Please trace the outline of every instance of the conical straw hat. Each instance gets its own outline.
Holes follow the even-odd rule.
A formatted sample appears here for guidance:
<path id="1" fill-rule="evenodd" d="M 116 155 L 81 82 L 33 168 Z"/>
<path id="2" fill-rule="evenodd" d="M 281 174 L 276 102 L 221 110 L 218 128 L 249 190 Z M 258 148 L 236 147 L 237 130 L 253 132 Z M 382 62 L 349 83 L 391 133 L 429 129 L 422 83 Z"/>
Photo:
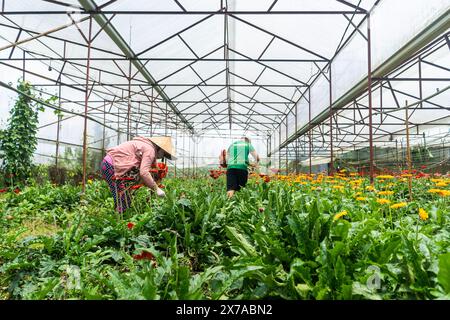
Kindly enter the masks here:
<path id="1" fill-rule="evenodd" d="M 176 160 L 175 151 L 175 150 L 172 143 L 172 138 L 170 137 L 166 137 L 162 136 L 164 137 L 148 137 L 148 139 L 162 149 L 166 153 L 166 157 L 170 160 Z"/>

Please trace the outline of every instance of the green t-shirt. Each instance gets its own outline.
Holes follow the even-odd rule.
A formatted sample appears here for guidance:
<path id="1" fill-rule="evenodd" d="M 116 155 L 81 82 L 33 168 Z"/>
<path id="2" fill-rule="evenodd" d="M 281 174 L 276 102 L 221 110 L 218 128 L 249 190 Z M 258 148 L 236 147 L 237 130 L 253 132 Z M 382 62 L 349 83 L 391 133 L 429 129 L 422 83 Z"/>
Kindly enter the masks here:
<path id="1" fill-rule="evenodd" d="M 227 168 L 232 169 L 236 169 L 247 170 L 249 162 L 249 153 L 255 150 L 251 144 L 244 141 L 237 141 L 232 143 L 228 149 L 228 159 L 227 164 L 228 164 Z"/>

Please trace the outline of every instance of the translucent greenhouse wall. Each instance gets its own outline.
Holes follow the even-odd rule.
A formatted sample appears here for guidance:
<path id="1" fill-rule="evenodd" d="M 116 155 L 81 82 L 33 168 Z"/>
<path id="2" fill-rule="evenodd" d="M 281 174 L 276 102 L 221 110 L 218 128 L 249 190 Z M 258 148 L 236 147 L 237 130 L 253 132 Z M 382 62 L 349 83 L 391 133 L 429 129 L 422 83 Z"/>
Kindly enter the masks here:
<path id="1" fill-rule="evenodd" d="M 449 0 L 432 0 L 428 1 L 416 0 L 399 0 L 397 1 L 381 1 L 371 14 L 372 71 L 378 68 L 417 34 L 429 26 L 439 17 L 449 9 Z M 336 101 L 367 76 L 367 42 L 359 33 L 355 33 L 349 42 L 337 55 L 331 63 L 332 101 Z M 319 115 L 329 110 L 329 82 L 322 74 L 311 86 L 311 115 L 313 120 Z M 308 121 L 308 103 L 305 96 L 297 102 L 298 111 L 297 116 L 298 120 L 296 131 L 306 128 Z M 360 28 L 363 35 L 367 33 L 367 25 L 365 21 Z M 277 151 L 279 144 L 272 145 L 271 152 Z M 286 135 L 282 135 L 281 144 L 286 140 Z M 281 124 L 282 132 L 285 125 Z M 279 128 L 274 131 L 275 135 Z"/>

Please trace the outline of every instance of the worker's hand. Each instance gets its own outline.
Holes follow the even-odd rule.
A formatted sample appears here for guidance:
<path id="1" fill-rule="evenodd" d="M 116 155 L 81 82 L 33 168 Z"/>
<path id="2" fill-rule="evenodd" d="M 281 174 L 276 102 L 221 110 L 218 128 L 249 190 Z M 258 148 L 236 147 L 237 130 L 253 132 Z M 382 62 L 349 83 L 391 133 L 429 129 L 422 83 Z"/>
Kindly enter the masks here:
<path id="1" fill-rule="evenodd" d="M 156 191 L 156 194 L 160 197 L 165 197 L 165 192 L 161 189 L 158 187 Z"/>

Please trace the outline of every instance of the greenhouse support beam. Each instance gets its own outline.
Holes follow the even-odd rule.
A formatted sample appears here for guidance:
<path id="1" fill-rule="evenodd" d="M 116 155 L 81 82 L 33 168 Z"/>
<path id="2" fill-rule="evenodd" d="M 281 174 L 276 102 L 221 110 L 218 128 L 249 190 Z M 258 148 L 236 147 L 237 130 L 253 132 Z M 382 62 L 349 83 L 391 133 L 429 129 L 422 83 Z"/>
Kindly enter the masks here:
<path id="1" fill-rule="evenodd" d="M 408 173 L 411 174 L 412 170 L 411 152 L 410 147 L 410 143 L 409 124 L 408 103 L 406 100 L 405 105 L 405 116 L 406 136 L 406 156 L 408 169 Z M 412 195 L 412 176 L 408 176 L 408 180 L 409 200 L 412 201 L 413 200 Z"/>
<path id="2" fill-rule="evenodd" d="M 63 109 L 46 102 L 33 97 L 21 91 L 14 88 L 0 80 L 0 86 L 15 92 L 18 94 L 23 95 L 30 99 L 31 100 L 50 108 L 54 110 L 59 110 L 62 112 L 76 116 L 84 117 L 83 116 L 85 115 L 69 110 Z M 92 121 L 101 125 L 103 125 L 103 123 L 95 118 L 93 117 L 88 117 L 90 116 L 86 117 L 91 121 Z M 117 130 L 109 126 L 105 126 L 108 128 L 115 131 Z"/>
<path id="3" fill-rule="evenodd" d="M 82 193 L 85 194 L 86 184 L 86 171 L 87 149 L 87 122 L 89 95 L 89 88 L 90 66 L 91 47 L 92 27 L 92 16 L 89 19 L 88 44 L 87 59 L 86 72 L 86 76 L 85 99 L 84 120 L 83 143 L 83 160 L 82 167 L 83 165 L 82 174 L 83 174 L 82 179 Z"/>
<path id="4" fill-rule="evenodd" d="M 311 176 L 312 172 L 312 156 L 313 136 L 313 132 L 311 124 L 311 91 L 309 87 L 308 89 L 308 125 L 309 131 L 308 129 L 309 135 L 309 173 Z"/>
<path id="5" fill-rule="evenodd" d="M 136 55 L 131 48 L 111 23 L 106 24 L 108 20 L 105 14 L 100 12 L 94 15 L 95 19 L 100 26 L 104 26 L 104 30 L 111 39 L 128 58 L 135 58 Z M 155 89 L 163 99 L 169 106 L 173 111 L 187 127 L 193 134 L 195 131 L 192 125 L 188 122 L 171 101 L 171 100 L 159 86 L 155 86 Z M 132 59 L 131 61 L 133 64 L 146 80 L 151 84 L 157 83 L 152 76 L 143 63 L 138 59 Z M 97 6 L 94 1 L 90 0 L 78 0 L 85 10 L 89 11 L 93 11 L 97 10 Z"/>
<path id="6" fill-rule="evenodd" d="M 129 70 L 127 78 L 128 82 L 128 88 L 127 107 L 127 140 L 131 140 L 131 75 L 132 65 L 130 60 L 129 65 Z"/>
<path id="7" fill-rule="evenodd" d="M 330 138 L 330 156 L 329 171 L 329 175 L 333 175 L 334 173 L 334 167 L 333 146 L 333 126 L 332 122 L 333 116 L 332 104 L 333 106 L 332 93 L 332 79 L 331 66 L 330 64 L 329 71 L 329 110 L 330 108 L 329 115 L 329 124 L 330 128 L 329 132 Z"/>
<path id="8" fill-rule="evenodd" d="M 368 106 L 369 114 L 368 118 L 369 124 L 369 159 L 370 157 L 369 165 L 369 170 L 370 174 L 369 176 L 370 182 L 373 186 L 374 180 L 374 147 L 373 143 L 372 110 L 372 68 L 371 63 L 372 65 L 371 54 L 371 41 L 370 18 L 370 12 L 367 15 L 367 50 L 368 72 Z"/>
<path id="9" fill-rule="evenodd" d="M 12 48 L 12 52 L 13 51 L 15 47 L 40 38 L 62 30 L 69 27 L 85 21 L 89 19 L 89 17 L 85 17 L 77 21 L 72 20 L 72 22 L 46 31 L 41 33 L 39 33 L 34 36 L 19 41 L 19 37 L 22 31 L 26 31 L 25 29 L 19 28 L 19 33 L 16 39 L 16 41 L 0 48 L 0 52 L 7 49 Z M 5 13 L 1 13 L 2 16 Z M 11 55 L 12 57 L 12 53 L 11 51 Z"/>
<path id="10" fill-rule="evenodd" d="M 248 58 L 229 58 L 225 59 L 221 58 L 210 58 L 202 57 L 194 58 L 184 57 L 180 58 L 164 57 L 141 58 L 137 57 L 132 58 L 122 57 L 121 56 L 116 58 L 104 58 L 100 57 L 92 58 L 91 61 L 111 61 L 112 59 L 115 61 L 120 61 L 139 60 L 143 62 L 153 61 L 180 62 L 250 62 L 252 63 L 257 62 L 288 62 L 303 62 L 307 63 L 316 62 L 327 62 L 322 59 L 282 59 L 260 58 L 256 59 Z M 53 57 L 48 56 L 41 58 L 32 58 L 26 59 L 32 61 L 41 61 L 50 59 L 56 61 L 85 61 L 87 58 L 77 57 L 68 57 L 64 59 L 60 57 Z M 22 60 L 19 58 L 2 58 L 1 60 Z M 158 84 L 158 83 L 154 85 L 163 86 L 167 84 Z M 100 49 L 92 47 L 92 49 L 100 50 Z M 66 41 L 61 39 L 57 38 L 57 40 Z M 308 86 L 306 85 L 296 85 L 298 86 Z M 1 24 L 0 26 L 7 26 Z M 295 85 L 290 85 L 294 87 Z M 183 86 L 186 84 L 182 84 Z"/>
<path id="11" fill-rule="evenodd" d="M 61 116 L 59 113 L 57 116 L 57 132 L 56 141 L 55 160 L 55 165 L 56 169 L 58 169 L 58 165 L 59 149 L 60 130 Z M 58 88 L 58 103 L 61 108 L 61 85 L 59 85 Z"/>
<path id="12" fill-rule="evenodd" d="M 77 11 L 77 14 L 84 15 L 91 15 L 95 17 L 101 15 L 114 15 L 112 14 L 121 15 L 225 15 L 225 11 L 161 11 L 139 10 L 99 10 L 94 6 L 92 10 L 87 8 L 83 5 L 84 0 L 79 0 L 86 11 Z M 300 11 L 261 11 L 250 10 L 246 11 L 228 11 L 229 14 L 236 15 L 261 15 L 265 16 L 276 15 L 333 15 L 356 14 L 365 14 L 364 12 L 358 11 L 341 10 L 315 11 L 310 11 L 306 10 Z M 68 11 L 48 11 L 50 10 L 33 11 L 25 10 L 21 11 L 15 10 L 16 11 L 4 11 L 0 14 L 9 16 L 20 15 L 66 15 Z"/>
<path id="13" fill-rule="evenodd" d="M 437 37 L 448 30 L 450 26 L 450 9 L 449 9 L 423 30 L 389 58 L 384 61 L 379 67 L 372 72 L 372 77 L 382 77 L 388 74 L 404 63 L 404 61 L 411 57 L 419 50 L 425 47 Z M 342 109 L 356 97 L 360 96 L 367 88 L 367 76 L 358 83 L 334 102 L 333 109 Z M 326 120 L 329 115 L 329 109 L 316 116 L 312 123 L 320 123 Z M 307 126 L 297 131 L 295 136 L 299 136 L 303 134 L 307 131 Z M 286 140 L 279 145 L 282 147 L 290 142 Z"/>

